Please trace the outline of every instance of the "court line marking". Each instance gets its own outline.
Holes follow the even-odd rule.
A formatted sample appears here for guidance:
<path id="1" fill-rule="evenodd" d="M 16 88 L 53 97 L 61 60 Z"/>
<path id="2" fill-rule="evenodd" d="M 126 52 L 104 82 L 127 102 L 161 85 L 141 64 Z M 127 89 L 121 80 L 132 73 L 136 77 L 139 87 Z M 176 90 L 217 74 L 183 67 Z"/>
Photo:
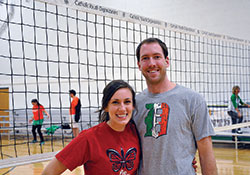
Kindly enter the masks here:
<path id="1" fill-rule="evenodd" d="M 14 158 L 4 159 L 0 160 L 0 169 L 7 168 L 15 166 L 19 166 L 23 165 L 36 163 L 41 162 L 48 161 L 54 158 L 55 156 L 58 152 L 50 152 L 48 153 L 38 154 L 27 156 L 22 156 Z"/>

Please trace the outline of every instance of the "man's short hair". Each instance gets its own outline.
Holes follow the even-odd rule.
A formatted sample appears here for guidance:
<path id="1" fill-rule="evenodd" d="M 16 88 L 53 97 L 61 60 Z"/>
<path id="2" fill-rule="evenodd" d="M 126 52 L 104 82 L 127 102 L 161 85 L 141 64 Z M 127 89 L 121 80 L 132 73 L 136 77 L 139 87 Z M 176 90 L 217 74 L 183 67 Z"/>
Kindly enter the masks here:
<path id="1" fill-rule="evenodd" d="M 148 38 L 144 40 L 138 45 L 138 46 L 136 50 L 136 55 L 138 63 L 140 60 L 140 50 L 142 45 L 145 44 L 154 43 L 158 43 L 161 47 L 163 51 L 163 53 L 165 57 L 165 59 L 168 55 L 168 49 L 165 43 L 160 40 L 161 39 L 155 38 Z"/>
<path id="2" fill-rule="evenodd" d="M 76 95 L 76 91 L 72 89 L 73 90 L 69 90 L 69 93 L 74 95 L 75 96 Z"/>

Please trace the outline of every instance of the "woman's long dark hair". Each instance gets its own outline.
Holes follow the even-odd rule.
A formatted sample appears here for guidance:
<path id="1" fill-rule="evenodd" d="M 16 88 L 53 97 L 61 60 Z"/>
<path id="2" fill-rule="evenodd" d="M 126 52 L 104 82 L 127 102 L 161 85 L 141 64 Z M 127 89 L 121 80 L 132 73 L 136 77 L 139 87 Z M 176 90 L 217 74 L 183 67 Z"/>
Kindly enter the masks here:
<path id="1" fill-rule="evenodd" d="M 134 108 L 135 106 L 135 93 L 132 87 L 126 82 L 122 80 L 113 80 L 104 88 L 103 92 L 102 105 L 100 110 L 99 111 L 99 122 L 101 122 L 108 121 L 110 118 L 108 112 L 105 111 L 108 105 L 110 100 L 114 94 L 116 92 L 120 89 L 123 88 L 127 88 L 131 91 L 132 95 L 132 100 Z"/>
<path id="2" fill-rule="evenodd" d="M 41 105 L 37 99 L 33 99 L 32 98 L 31 103 L 37 103 L 38 107 L 41 106 Z"/>

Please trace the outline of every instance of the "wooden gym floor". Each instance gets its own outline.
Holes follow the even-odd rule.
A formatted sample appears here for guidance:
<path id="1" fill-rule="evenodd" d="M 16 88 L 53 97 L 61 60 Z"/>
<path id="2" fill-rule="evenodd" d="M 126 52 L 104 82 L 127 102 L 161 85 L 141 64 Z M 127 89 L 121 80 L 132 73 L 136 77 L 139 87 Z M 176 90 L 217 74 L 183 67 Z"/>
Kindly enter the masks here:
<path id="1" fill-rule="evenodd" d="M 228 144 L 217 144 L 213 146 L 216 159 L 218 170 L 219 175 L 245 175 L 250 174 L 250 146 L 244 147 L 239 147 L 239 150 L 234 149 L 234 145 L 228 146 Z M 48 160 L 47 162 L 43 162 L 14 167 L 10 168 L 0 169 L 0 174 L 9 175 L 18 175 L 22 174 L 29 175 L 40 175 L 45 166 L 48 164 Z M 66 175 L 84 175 L 83 167 L 79 167 L 72 172 L 68 170 L 62 174 Z M 41 153 L 41 148 L 38 143 L 34 144 L 30 144 L 31 154 Z M 47 141 L 42 148 L 44 152 L 51 152 L 51 143 Z M 58 151 L 58 150 L 62 149 L 61 141 L 54 141 L 54 151 Z M 21 146 L 16 148 L 20 151 L 25 153 L 25 146 Z M 197 174 L 199 175 L 201 174 L 200 165 L 198 164 L 198 170 Z M 12 148 L 12 152 L 7 153 L 13 156 L 14 153 Z M 195 158 L 198 160 L 198 153 Z M 6 148 L 5 151 L 8 151 Z"/>

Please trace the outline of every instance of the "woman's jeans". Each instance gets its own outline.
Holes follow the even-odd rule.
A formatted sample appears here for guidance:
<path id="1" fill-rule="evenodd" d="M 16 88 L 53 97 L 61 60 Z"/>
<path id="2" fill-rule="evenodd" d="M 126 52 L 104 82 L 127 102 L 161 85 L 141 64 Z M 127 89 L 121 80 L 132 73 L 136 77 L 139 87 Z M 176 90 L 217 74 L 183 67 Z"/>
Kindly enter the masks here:
<path id="1" fill-rule="evenodd" d="M 233 111 L 228 111 L 228 115 L 231 116 L 232 122 L 232 124 L 242 123 L 243 119 L 243 116 L 239 117 L 237 113 Z M 233 128 L 232 133 L 236 133 L 236 129 L 234 129 Z M 241 128 L 237 129 L 239 132 L 240 129 Z"/>

